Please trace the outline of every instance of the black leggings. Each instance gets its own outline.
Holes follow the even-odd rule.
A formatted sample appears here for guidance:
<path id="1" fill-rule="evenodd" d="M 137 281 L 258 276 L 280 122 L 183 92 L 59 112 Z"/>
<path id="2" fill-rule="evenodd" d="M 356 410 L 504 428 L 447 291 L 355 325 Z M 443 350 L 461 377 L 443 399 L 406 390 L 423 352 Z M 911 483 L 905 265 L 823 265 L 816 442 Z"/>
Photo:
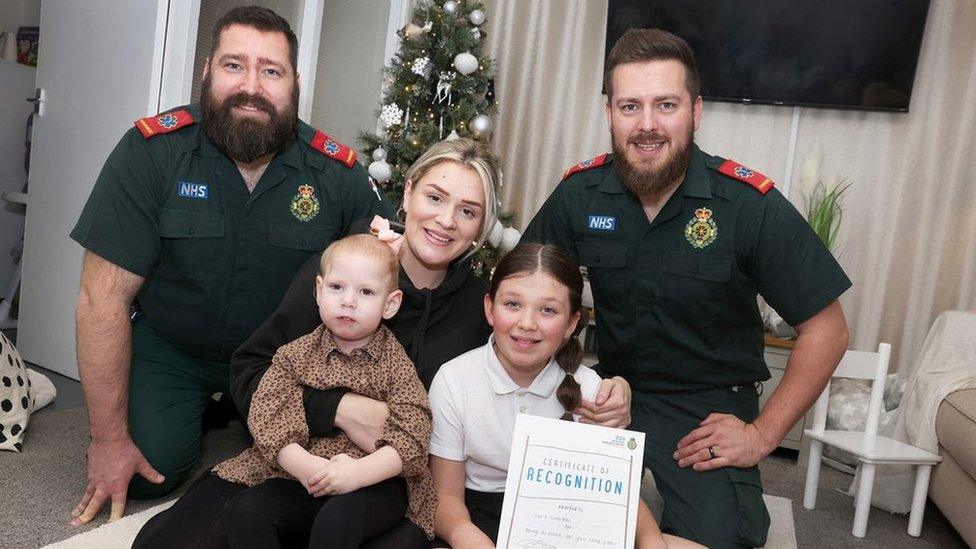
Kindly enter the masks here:
<path id="1" fill-rule="evenodd" d="M 273 547 L 313 547 L 358 548 L 364 541 L 388 530 L 401 521 L 406 510 L 407 496 L 405 481 L 400 476 L 344 495 L 313 498 L 298 481 L 272 478 L 252 488 L 224 480 L 208 472 L 197 480 L 171 508 L 154 517 L 142 528 L 133 544 L 134 548 L 198 547 L 202 548 Z"/>
<path id="2" fill-rule="evenodd" d="M 465 488 L 465 505 L 469 513 L 472 523 L 476 526 L 496 544 L 504 498 L 504 493 L 490 493 L 477 491 Z M 443 540 L 437 537 L 433 545 L 437 547 L 445 547 L 450 546 Z"/>
<path id="3" fill-rule="evenodd" d="M 465 504 L 468 509 L 472 522 L 488 536 L 493 542 L 497 542 L 498 533 L 504 497 L 504 493 L 489 493 L 477 491 L 465 488 Z"/>

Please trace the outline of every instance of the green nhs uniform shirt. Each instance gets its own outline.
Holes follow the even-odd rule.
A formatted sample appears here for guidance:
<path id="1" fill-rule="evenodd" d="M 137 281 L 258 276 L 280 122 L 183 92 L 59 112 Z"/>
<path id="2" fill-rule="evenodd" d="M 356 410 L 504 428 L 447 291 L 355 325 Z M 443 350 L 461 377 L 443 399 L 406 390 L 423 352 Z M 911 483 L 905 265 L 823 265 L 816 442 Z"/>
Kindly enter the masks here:
<path id="1" fill-rule="evenodd" d="M 125 134 L 106 162 L 71 237 L 92 252 L 121 267 L 146 279 L 136 298 L 148 324 L 178 349 L 200 359 L 228 362 L 233 351 L 275 309 L 296 272 L 308 258 L 347 233 L 353 221 L 376 214 L 389 218 L 392 208 L 355 157 L 355 153 L 299 121 L 296 138 L 272 160 L 253 191 L 249 192 L 234 162 L 215 147 L 196 122 L 199 110 L 195 106 L 140 120 Z"/>
<path id="2" fill-rule="evenodd" d="M 621 184 L 614 171 L 612 156 L 604 155 L 572 167 L 524 232 L 523 241 L 552 242 L 568 250 L 588 271 L 595 299 L 599 366 L 606 373 L 625 376 L 636 391 L 663 392 L 747 384 L 770 378 L 763 357 L 763 327 L 756 300 L 757 292 L 793 326 L 812 317 L 852 285 L 845 273 L 796 209 L 762 175 L 725 159 L 707 154 L 694 145 L 687 175 L 654 220 L 649 223 L 638 199 Z"/>

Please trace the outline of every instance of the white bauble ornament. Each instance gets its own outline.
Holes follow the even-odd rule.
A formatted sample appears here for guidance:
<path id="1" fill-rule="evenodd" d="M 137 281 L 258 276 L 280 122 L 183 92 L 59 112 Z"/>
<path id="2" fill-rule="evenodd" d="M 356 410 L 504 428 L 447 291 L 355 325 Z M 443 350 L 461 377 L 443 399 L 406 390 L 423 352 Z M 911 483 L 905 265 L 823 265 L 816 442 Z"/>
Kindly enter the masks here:
<path id="1" fill-rule="evenodd" d="M 371 163 L 368 167 L 368 172 L 377 182 L 382 183 L 390 180 L 392 176 L 392 169 L 389 163 L 384 160 L 378 160 Z"/>
<path id="2" fill-rule="evenodd" d="M 487 240 L 490 245 L 497 248 L 501 242 L 504 229 L 503 225 L 497 219 L 495 223 L 492 227 L 487 237 Z"/>
<path id="3" fill-rule="evenodd" d="M 444 139 L 447 140 L 455 140 L 460 138 L 460 136 L 457 132 L 456 130 L 452 130 L 450 134 Z"/>
<path id="4" fill-rule="evenodd" d="M 378 161 L 383 161 L 387 159 L 387 151 L 380 146 L 373 151 L 372 156 L 373 160 Z"/>
<path id="5" fill-rule="evenodd" d="M 442 6 L 445 13 L 451 15 L 455 15 L 457 11 L 458 5 L 455 0 L 447 0 Z"/>
<path id="6" fill-rule="evenodd" d="M 487 137 L 491 133 L 493 125 L 491 118 L 483 114 L 478 114 L 469 123 L 469 127 L 474 137 L 479 138 Z"/>
<path id="7" fill-rule="evenodd" d="M 512 227 L 508 227 L 503 230 L 500 245 L 500 249 L 507 252 L 513 249 L 517 246 L 522 234 L 516 229 Z"/>
<path id="8" fill-rule="evenodd" d="M 453 63 L 456 70 L 463 75 L 468 75 L 474 72 L 478 69 L 478 61 L 475 56 L 468 52 L 464 52 L 456 55 Z"/>
<path id="9" fill-rule="evenodd" d="M 469 19 L 473 25 L 478 26 L 485 22 L 485 13 L 481 10 L 477 9 L 472 11 L 469 15 Z"/>

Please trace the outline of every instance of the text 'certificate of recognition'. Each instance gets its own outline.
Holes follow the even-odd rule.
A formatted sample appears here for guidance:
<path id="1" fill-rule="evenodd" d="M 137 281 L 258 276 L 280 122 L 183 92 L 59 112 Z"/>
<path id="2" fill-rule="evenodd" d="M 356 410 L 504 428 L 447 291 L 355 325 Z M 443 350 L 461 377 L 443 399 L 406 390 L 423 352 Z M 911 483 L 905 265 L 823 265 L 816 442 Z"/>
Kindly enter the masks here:
<path id="1" fill-rule="evenodd" d="M 576 548 L 627 549 L 634 547 L 644 441 L 644 433 L 519 414 L 516 422 L 497 543 L 499 549 L 511 548 L 562 549 Z"/>

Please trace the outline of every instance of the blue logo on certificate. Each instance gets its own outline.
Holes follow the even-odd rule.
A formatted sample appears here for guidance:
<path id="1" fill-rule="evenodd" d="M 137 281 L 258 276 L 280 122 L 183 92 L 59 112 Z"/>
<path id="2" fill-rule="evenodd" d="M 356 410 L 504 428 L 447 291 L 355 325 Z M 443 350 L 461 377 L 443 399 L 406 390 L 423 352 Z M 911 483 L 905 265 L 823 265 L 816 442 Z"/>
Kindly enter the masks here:
<path id="1" fill-rule="evenodd" d="M 207 199 L 209 195 L 208 185 L 184 181 L 179 181 L 178 186 L 178 195 L 182 197 L 200 199 Z"/>
<path id="2" fill-rule="evenodd" d="M 615 231 L 616 225 L 616 218 L 612 216 L 589 215 L 588 219 L 587 228 L 591 230 L 610 231 Z"/>

